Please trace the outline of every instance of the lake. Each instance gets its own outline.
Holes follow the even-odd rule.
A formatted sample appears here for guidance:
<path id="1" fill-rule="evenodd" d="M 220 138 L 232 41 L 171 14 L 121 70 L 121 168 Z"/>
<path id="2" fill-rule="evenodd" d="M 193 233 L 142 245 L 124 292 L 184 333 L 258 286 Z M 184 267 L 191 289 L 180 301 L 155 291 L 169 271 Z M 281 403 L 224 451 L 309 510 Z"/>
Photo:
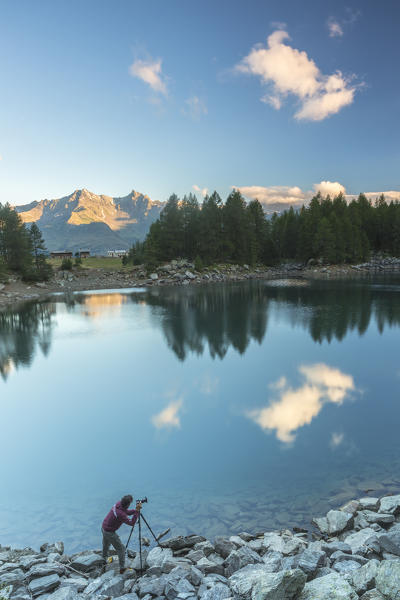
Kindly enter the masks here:
<path id="1" fill-rule="evenodd" d="M 199 533 L 211 537 L 244 531 L 255 532 L 294 526 L 310 526 L 310 520 L 354 497 L 394 492 L 400 490 L 400 360 L 400 279 L 335 281 L 277 280 L 218 285 L 107 291 L 54 296 L 46 302 L 28 304 L 16 311 L 0 313 L 0 395 L 1 407 L 0 544 L 37 547 L 45 541 L 64 540 L 67 552 L 100 547 L 100 524 L 113 503 L 124 494 L 149 498 L 143 513 L 157 534 L 169 526 L 173 534 Z M 130 530 L 125 524 L 120 531 L 124 542 Z"/>

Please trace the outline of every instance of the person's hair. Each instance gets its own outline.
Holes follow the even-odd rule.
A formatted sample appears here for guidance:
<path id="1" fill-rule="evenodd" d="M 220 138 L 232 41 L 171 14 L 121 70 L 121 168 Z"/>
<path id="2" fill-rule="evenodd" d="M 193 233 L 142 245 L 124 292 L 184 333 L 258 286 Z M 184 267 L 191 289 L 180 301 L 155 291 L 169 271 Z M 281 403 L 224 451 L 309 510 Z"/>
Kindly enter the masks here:
<path id="1" fill-rule="evenodd" d="M 131 503 L 133 501 L 133 497 L 130 495 L 126 495 L 122 497 L 121 502 L 121 506 L 124 508 L 128 508 L 128 507 Z"/>

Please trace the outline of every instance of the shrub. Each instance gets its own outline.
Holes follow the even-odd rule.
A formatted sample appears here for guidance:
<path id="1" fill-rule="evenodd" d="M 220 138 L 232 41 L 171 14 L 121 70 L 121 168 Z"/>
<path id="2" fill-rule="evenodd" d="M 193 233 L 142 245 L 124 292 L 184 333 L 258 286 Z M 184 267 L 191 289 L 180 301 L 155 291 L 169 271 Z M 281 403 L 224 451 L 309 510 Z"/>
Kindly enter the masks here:
<path id="1" fill-rule="evenodd" d="M 61 269 L 64 270 L 72 270 L 73 264 L 71 259 L 69 258 L 64 258 L 62 261 L 61 265 Z"/>
<path id="2" fill-rule="evenodd" d="M 203 261 L 199 255 L 197 255 L 194 262 L 194 267 L 196 271 L 202 271 L 204 267 Z"/>

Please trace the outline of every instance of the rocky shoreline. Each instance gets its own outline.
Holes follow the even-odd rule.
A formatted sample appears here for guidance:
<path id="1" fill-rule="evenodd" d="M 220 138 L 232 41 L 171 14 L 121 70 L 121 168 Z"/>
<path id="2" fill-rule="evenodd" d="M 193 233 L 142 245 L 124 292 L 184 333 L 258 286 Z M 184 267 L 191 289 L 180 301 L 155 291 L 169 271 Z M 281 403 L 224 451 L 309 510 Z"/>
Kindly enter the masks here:
<path id="1" fill-rule="evenodd" d="M 298 528 L 252 534 L 243 532 L 229 537 L 217 537 L 212 542 L 199 535 L 173 537 L 142 553 L 143 569 L 140 573 L 140 555 L 128 549 L 127 570 L 121 576 L 116 556 L 104 568 L 100 550 L 90 550 L 69 556 L 64 553 L 64 543 L 43 544 L 38 552 L 29 547 L 21 550 L 0 546 L 0 600 L 87 600 L 116 598 L 122 600 L 222 600 L 230 598 L 238 600 L 359 600 L 395 600 L 400 598 L 400 494 L 378 498 L 367 497 L 348 502 L 338 510 L 330 510 L 325 517 L 312 519 L 316 529 L 312 532 Z"/>
<path id="2" fill-rule="evenodd" d="M 305 280 L 310 279 L 351 278 L 365 276 L 400 273 L 400 258 L 381 258 L 357 265 L 321 265 L 312 260 L 305 265 L 298 263 L 287 263 L 278 267 L 254 267 L 226 264 L 205 268 L 200 272 L 195 270 L 193 263 L 184 259 L 178 261 L 174 260 L 161 266 L 149 274 L 140 266 L 114 271 L 80 268 L 69 271 L 56 271 L 52 279 L 46 283 L 26 284 L 14 276 L 6 283 L 0 284 L 0 310 L 28 301 L 36 300 L 58 292 L 71 292 L 98 289 L 122 289 L 142 287 L 202 285 L 212 283 L 235 282 L 256 279 L 296 278 Z"/>

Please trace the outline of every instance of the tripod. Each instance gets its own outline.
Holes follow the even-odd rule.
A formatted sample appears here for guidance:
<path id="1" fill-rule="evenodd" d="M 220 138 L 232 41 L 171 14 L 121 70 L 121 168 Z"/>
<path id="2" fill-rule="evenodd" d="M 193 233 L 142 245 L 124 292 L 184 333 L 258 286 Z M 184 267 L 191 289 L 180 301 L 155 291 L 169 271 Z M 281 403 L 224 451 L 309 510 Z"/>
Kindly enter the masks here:
<path id="1" fill-rule="evenodd" d="M 142 561 L 142 542 L 141 523 L 143 519 L 143 521 L 149 530 L 152 536 L 159 547 L 161 547 L 159 540 L 167 534 L 171 530 L 168 529 L 157 537 L 155 535 L 148 522 L 141 512 L 139 512 L 138 522 L 139 532 L 139 543 L 140 565 L 140 574 L 142 575 L 143 568 Z M 126 545 L 125 550 L 127 553 L 128 546 L 133 532 L 134 526 L 133 524 Z"/>

